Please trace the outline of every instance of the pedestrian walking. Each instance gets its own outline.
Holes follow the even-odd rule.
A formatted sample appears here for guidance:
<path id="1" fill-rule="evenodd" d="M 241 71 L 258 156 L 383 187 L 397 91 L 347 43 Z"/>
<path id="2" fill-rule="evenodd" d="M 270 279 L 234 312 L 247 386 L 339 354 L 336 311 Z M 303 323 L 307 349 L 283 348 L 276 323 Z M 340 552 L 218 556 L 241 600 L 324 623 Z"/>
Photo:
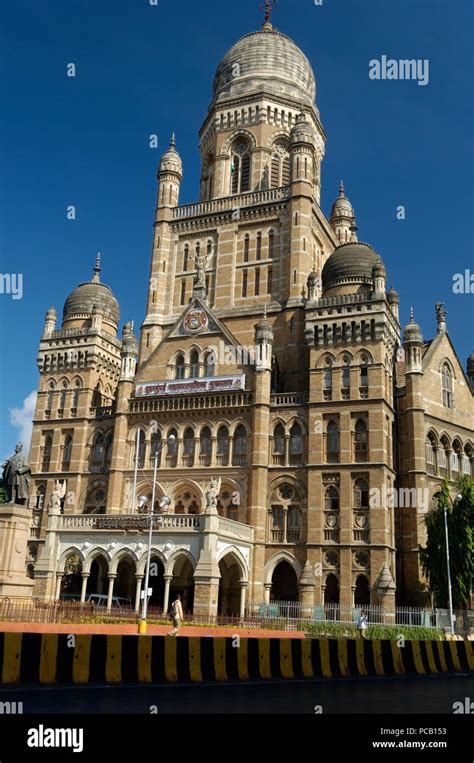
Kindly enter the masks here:
<path id="1" fill-rule="evenodd" d="M 170 614 L 173 624 L 173 628 L 167 635 L 171 637 L 176 637 L 180 626 L 184 618 L 180 594 L 177 594 L 171 605 Z"/>
<path id="2" fill-rule="evenodd" d="M 359 637 L 365 639 L 365 632 L 368 626 L 367 617 L 365 610 L 361 610 L 356 624 L 358 629 Z"/>

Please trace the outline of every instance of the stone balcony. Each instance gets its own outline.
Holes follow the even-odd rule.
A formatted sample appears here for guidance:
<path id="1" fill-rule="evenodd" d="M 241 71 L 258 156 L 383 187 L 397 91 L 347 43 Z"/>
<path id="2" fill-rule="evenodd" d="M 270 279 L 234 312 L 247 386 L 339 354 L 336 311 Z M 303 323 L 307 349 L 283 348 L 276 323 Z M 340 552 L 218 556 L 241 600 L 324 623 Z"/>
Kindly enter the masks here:
<path id="1" fill-rule="evenodd" d="M 180 206 L 173 210 L 173 220 L 179 220 L 189 218 L 217 214 L 235 209 L 284 201 L 290 196 L 290 187 L 283 187 L 241 194 L 215 199 L 208 201 Z"/>

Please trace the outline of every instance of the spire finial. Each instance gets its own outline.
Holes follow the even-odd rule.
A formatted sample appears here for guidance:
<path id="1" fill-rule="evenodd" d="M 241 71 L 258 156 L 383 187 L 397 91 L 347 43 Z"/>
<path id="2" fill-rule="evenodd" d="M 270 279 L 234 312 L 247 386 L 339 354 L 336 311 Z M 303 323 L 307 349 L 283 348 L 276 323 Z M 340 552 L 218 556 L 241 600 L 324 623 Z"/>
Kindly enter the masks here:
<path id="1" fill-rule="evenodd" d="M 95 265 L 93 269 L 94 275 L 92 281 L 96 283 L 100 282 L 101 262 L 101 256 L 100 252 L 98 252 L 96 258 Z"/>
<path id="2" fill-rule="evenodd" d="M 353 207 L 353 216 L 352 218 L 350 227 L 351 235 L 350 241 L 353 243 L 358 241 L 357 233 L 358 229 L 356 222 L 355 211 Z"/>
<path id="3" fill-rule="evenodd" d="M 264 23 L 262 27 L 262 31 L 272 31 L 273 27 L 271 23 L 271 18 L 273 10 L 277 4 L 277 0 L 264 0 L 264 2 L 259 4 L 259 10 L 265 14 Z"/>
<path id="4" fill-rule="evenodd" d="M 410 322 L 413 323 L 414 321 L 414 310 L 412 305 L 410 308 Z"/>
<path id="5" fill-rule="evenodd" d="M 176 145 L 176 140 L 174 131 L 173 130 L 170 142 L 170 148 L 175 149 Z"/>
<path id="6" fill-rule="evenodd" d="M 265 301 L 264 308 L 264 319 L 267 319 L 267 304 Z"/>
<path id="7" fill-rule="evenodd" d="M 340 198 L 344 198 L 345 196 L 345 189 L 343 180 L 341 179 L 339 187 L 339 196 Z"/>

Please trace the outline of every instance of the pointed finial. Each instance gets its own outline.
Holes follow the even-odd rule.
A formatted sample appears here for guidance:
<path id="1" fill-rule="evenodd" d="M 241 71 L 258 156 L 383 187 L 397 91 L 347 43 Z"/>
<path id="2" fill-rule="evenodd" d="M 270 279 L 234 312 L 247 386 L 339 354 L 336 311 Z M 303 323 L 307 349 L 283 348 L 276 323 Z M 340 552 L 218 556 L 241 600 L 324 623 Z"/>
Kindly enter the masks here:
<path id="1" fill-rule="evenodd" d="M 344 198 L 345 196 L 345 189 L 343 180 L 341 179 L 339 187 L 339 196 L 340 198 Z"/>
<path id="2" fill-rule="evenodd" d="M 176 142 L 175 133 L 173 132 L 171 137 L 170 144 L 169 148 L 175 149 L 176 147 Z"/>
<path id="3" fill-rule="evenodd" d="M 264 319 L 267 319 L 267 305 L 265 302 L 264 307 Z"/>
<path id="4" fill-rule="evenodd" d="M 351 234 L 350 242 L 358 242 L 357 234 L 358 228 L 356 223 L 355 212 L 354 207 L 353 210 L 353 215 L 350 228 Z"/>
<path id="5" fill-rule="evenodd" d="M 101 252 L 97 253 L 95 265 L 93 269 L 94 275 L 92 281 L 95 283 L 100 282 L 101 262 L 101 257 L 100 253 Z"/>
<path id="6" fill-rule="evenodd" d="M 277 4 L 277 0 L 264 0 L 264 3 L 259 4 L 259 10 L 265 14 L 264 23 L 262 27 L 262 31 L 270 32 L 273 31 L 273 27 L 271 23 L 271 17 L 273 10 Z"/>
<path id="7" fill-rule="evenodd" d="M 412 305 L 410 308 L 410 322 L 413 323 L 414 321 L 414 310 Z"/>

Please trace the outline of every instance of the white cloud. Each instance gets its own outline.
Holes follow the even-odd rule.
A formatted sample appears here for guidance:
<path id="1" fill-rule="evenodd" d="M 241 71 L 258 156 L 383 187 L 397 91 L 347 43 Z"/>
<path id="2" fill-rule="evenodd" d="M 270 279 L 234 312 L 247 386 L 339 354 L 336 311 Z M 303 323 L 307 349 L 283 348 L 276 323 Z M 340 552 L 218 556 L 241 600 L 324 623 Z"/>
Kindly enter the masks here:
<path id="1" fill-rule="evenodd" d="M 24 400 L 21 408 L 10 408 L 10 424 L 19 429 L 19 441 L 23 443 L 23 452 L 26 456 L 29 451 L 32 429 L 32 420 L 34 416 L 37 395 L 37 391 L 33 390 Z"/>

